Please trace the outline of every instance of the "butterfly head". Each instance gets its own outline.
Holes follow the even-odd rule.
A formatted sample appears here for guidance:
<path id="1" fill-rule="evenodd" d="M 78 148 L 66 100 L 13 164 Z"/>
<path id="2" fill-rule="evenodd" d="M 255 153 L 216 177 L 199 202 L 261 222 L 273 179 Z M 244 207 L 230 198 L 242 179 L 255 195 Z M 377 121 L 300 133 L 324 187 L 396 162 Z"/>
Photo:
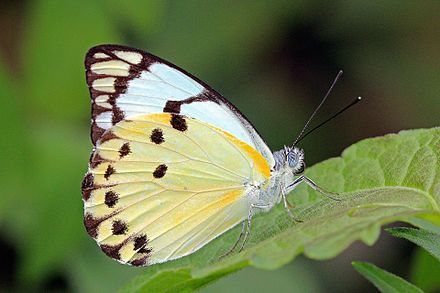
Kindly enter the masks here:
<path id="1" fill-rule="evenodd" d="M 285 169 L 290 169 L 295 176 L 303 173 L 305 168 L 304 152 L 301 148 L 295 147 L 285 146 L 283 149 L 274 153 L 274 157 L 276 162 L 275 167 L 276 170 Z"/>
<path id="2" fill-rule="evenodd" d="M 284 150 L 286 158 L 286 162 L 288 166 L 292 171 L 295 175 L 299 175 L 303 173 L 305 169 L 304 152 L 302 149 L 295 147 L 286 147 L 285 145 Z"/>

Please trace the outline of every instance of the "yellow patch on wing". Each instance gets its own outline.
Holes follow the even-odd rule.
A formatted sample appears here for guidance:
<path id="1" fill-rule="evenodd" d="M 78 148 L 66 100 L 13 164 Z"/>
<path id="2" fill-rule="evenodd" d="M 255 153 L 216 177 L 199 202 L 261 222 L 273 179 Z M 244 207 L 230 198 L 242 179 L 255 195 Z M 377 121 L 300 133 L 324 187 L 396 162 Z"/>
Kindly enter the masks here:
<path id="1" fill-rule="evenodd" d="M 222 208 L 229 204 L 230 204 L 236 201 L 236 199 L 244 192 L 241 190 L 236 190 L 226 194 L 217 202 L 213 203 L 211 207 L 209 208 L 213 209 Z"/>
<path id="2" fill-rule="evenodd" d="M 231 134 L 221 130 L 217 128 L 217 130 L 223 133 L 226 137 L 226 138 L 239 147 L 251 158 L 254 164 L 254 166 L 264 177 L 269 178 L 270 176 L 270 169 L 267 162 L 258 151 L 257 152 L 254 148 L 243 142 Z"/>
<path id="3" fill-rule="evenodd" d="M 89 233 L 99 244 L 105 253 L 122 262 L 141 266 L 178 258 L 190 254 L 245 219 L 248 214 L 250 203 L 246 193 L 246 184 L 263 184 L 269 176 L 269 166 L 262 156 L 253 148 L 231 135 L 206 123 L 187 117 L 165 113 L 135 116 L 120 122 L 107 131 L 96 144 L 96 149 L 92 155 L 90 170 L 83 183 L 83 191 L 85 203 L 85 224 Z"/>

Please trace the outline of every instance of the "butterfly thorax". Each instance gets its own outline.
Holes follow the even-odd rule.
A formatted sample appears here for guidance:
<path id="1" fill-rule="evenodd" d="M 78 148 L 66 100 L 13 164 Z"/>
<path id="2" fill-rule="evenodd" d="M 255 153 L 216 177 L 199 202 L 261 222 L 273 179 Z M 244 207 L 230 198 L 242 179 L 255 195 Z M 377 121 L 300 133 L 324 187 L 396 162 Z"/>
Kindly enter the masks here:
<path id="1" fill-rule="evenodd" d="M 262 207 L 262 210 L 268 211 L 282 200 L 282 193 L 286 194 L 288 192 L 287 187 L 291 185 L 295 178 L 303 173 L 305 168 L 304 155 L 303 150 L 296 147 L 284 147 L 282 150 L 274 152 L 273 155 L 275 160 L 275 164 L 271 172 L 271 175 L 268 182 L 260 191 L 256 205 Z"/>

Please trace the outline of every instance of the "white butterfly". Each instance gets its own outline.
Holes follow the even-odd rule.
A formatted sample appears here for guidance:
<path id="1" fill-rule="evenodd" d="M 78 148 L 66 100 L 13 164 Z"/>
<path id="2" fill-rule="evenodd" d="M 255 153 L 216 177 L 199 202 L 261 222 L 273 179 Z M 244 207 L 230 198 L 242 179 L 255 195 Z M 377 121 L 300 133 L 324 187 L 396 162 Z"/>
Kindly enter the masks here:
<path id="1" fill-rule="evenodd" d="M 240 111 L 210 87 L 190 74 L 170 63 L 143 51 L 118 45 L 102 45 L 90 49 L 85 60 L 87 82 L 90 90 L 92 101 L 92 130 L 91 135 L 94 149 L 90 159 L 89 169 L 82 182 L 82 191 L 85 209 L 84 222 L 87 230 L 107 255 L 121 262 L 137 266 L 143 266 L 179 258 L 192 253 L 239 223 L 243 223 L 239 241 L 243 237 L 242 248 L 249 233 L 252 215 L 259 211 L 268 211 L 282 200 L 290 214 L 286 195 L 302 182 L 325 195 L 329 195 L 303 174 L 305 166 L 303 150 L 293 146 L 272 153 L 264 141 Z"/>

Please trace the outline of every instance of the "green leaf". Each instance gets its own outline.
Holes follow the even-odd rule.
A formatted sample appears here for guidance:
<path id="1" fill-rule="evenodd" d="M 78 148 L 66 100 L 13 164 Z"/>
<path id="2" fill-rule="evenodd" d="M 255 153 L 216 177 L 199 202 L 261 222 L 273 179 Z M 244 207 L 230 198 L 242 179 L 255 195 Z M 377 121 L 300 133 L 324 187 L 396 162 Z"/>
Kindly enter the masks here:
<path id="1" fill-rule="evenodd" d="M 438 277 L 440 274 L 440 263 L 437 258 L 434 257 L 431 252 L 428 252 L 422 248 L 428 249 L 421 245 L 415 252 L 412 257 L 412 260 L 410 278 L 411 282 L 427 292 L 433 292 L 440 287 L 440 280 Z M 438 215 L 427 215 L 422 218 L 414 218 L 409 221 L 412 225 L 416 226 L 422 229 L 423 232 L 436 235 L 440 235 L 440 227 L 439 225 L 440 221 Z M 440 246 L 440 242 L 438 240 L 434 248 L 434 249 L 438 251 L 438 246 Z M 425 237 L 422 237 L 418 240 L 425 241 Z M 405 237 L 405 238 L 411 241 L 411 240 Z"/>
<path id="2" fill-rule="evenodd" d="M 406 239 L 422 247 L 427 250 L 430 254 L 440 260 L 440 234 L 433 233 L 423 229 L 419 229 L 403 227 L 399 227 L 395 228 L 389 228 L 385 230 L 394 236 Z"/>
<path id="3" fill-rule="evenodd" d="M 422 293 L 423 291 L 417 287 L 403 279 L 376 266 L 372 264 L 363 262 L 353 262 L 352 264 L 357 271 L 366 278 L 374 284 L 381 292 L 388 293 L 398 293 L 405 292 L 409 293 L 414 292 L 418 292 Z"/>
<path id="4" fill-rule="evenodd" d="M 413 254 L 411 263 L 410 268 L 410 276 L 409 280 L 414 284 L 423 290 L 427 292 L 436 292 L 440 286 L 440 280 L 438 276 L 440 276 L 440 262 L 425 250 L 419 247 Z"/>
<path id="5" fill-rule="evenodd" d="M 204 288 L 199 292 L 208 293 L 221 293 L 226 292 L 231 293 L 254 292 L 288 292 L 292 293 L 305 292 L 325 292 L 324 287 L 320 279 L 320 275 L 316 273 L 316 268 L 313 263 L 305 259 L 299 259 L 279 269 L 272 271 L 262 270 L 251 267 L 248 267 L 240 271 L 230 275 Z"/>
<path id="6" fill-rule="evenodd" d="M 415 226 L 431 232 L 436 234 L 440 234 L 440 215 L 436 214 L 429 214 L 427 215 L 422 216 L 424 217 L 411 218 L 408 222 Z"/>
<path id="7" fill-rule="evenodd" d="M 294 212 L 304 222 L 295 224 L 287 215 L 283 207 L 279 205 L 266 214 L 260 214 L 253 218 L 251 238 L 245 250 L 222 259 L 218 258 L 232 246 L 238 236 L 240 227 L 236 227 L 210 243 L 199 251 L 185 258 L 149 267 L 123 288 L 123 292 L 146 291 L 164 292 L 169 290 L 189 292 L 201 287 L 223 276 L 250 265 L 258 268 L 275 269 L 289 262 L 300 253 L 314 259 L 327 259 L 335 256 L 358 239 L 371 246 L 378 239 L 381 225 L 396 221 L 408 221 L 415 216 L 439 215 L 440 181 L 440 167 L 438 163 L 440 154 L 440 128 L 425 130 L 413 130 L 362 141 L 350 147 L 342 153 L 342 157 L 330 159 L 308 169 L 305 173 L 326 189 L 339 192 L 344 200 L 339 202 L 324 198 L 303 184 L 290 194 L 290 200 L 300 205 Z"/>

